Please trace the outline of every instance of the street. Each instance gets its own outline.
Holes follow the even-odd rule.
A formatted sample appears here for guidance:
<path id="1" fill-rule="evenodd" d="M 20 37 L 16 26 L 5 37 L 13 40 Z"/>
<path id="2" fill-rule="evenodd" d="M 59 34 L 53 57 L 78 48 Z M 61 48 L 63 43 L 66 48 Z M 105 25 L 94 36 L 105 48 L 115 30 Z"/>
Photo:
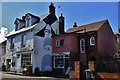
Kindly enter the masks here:
<path id="1" fill-rule="evenodd" d="M 68 79 L 61 78 L 49 77 L 37 77 L 31 76 L 33 77 L 29 76 L 24 76 L 11 74 L 7 74 L 5 72 L 1 73 L 3 75 L 0 75 L 1 76 L 3 77 L 0 77 L 1 78 L 3 78 L 0 80 L 70 80 Z"/>

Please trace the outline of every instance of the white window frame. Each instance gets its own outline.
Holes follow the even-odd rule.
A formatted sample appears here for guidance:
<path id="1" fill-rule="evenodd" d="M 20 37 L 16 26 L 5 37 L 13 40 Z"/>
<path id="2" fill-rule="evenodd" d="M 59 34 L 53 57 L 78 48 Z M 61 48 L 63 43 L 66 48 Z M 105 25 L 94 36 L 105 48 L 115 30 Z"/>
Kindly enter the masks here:
<path id="1" fill-rule="evenodd" d="M 59 47 L 60 45 L 60 40 L 56 40 L 56 47 Z"/>
<path id="2" fill-rule="evenodd" d="M 85 43 L 85 39 L 81 39 L 80 42 L 80 51 L 81 53 L 85 53 Z M 83 44 L 84 42 L 84 50 L 82 50 L 82 41 L 84 41 Z"/>
<path id="3" fill-rule="evenodd" d="M 64 46 L 64 43 L 62 46 L 60 43 L 61 40 L 65 40 L 63 39 L 59 40 L 56 40 L 56 47 Z"/>
<path id="4" fill-rule="evenodd" d="M 90 46 L 94 46 L 95 44 L 95 37 L 91 37 L 90 40 Z M 91 41 L 94 40 L 94 43 Z"/>
<path id="5" fill-rule="evenodd" d="M 65 66 L 65 58 L 69 58 L 69 54 L 58 54 L 54 55 L 54 68 L 64 68 Z M 58 58 L 62 58 L 63 60 L 63 67 L 56 67 L 55 64 L 55 59 Z M 68 55 L 68 57 L 64 57 L 67 55 Z M 59 56 L 61 57 L 58 57 Z"/>
<path id="6" fill-rule="evenodd" d="M 31 16 L 29 15 L 27 15 L 25 21 L 25 26 L 27 27 L 31 26 Z"/>

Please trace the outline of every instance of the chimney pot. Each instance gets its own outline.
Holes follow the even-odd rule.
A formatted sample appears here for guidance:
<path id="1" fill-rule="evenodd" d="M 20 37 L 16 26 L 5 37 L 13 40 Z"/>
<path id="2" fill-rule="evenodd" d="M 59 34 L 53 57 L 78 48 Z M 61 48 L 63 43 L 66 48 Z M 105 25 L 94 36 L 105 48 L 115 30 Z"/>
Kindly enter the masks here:
<path id="1" fill-rule="evenodd" d="M 73 27 L 77 27 L 77 23 L 75 21 Z"/>
<path id="2" fill-rule="evenodd" d="M 63 34 L 64 34 L 64 18 L 62 12 L 61 15 L 59 18 L 59 31 L 60 35 Z"/>
<path id="3" fill-rule="evenodd" d="M 54 14 L 55 14 L 55 8 L 53 3 L 52 2 L 50 6 L 49 4 L 49 13 Z"/>

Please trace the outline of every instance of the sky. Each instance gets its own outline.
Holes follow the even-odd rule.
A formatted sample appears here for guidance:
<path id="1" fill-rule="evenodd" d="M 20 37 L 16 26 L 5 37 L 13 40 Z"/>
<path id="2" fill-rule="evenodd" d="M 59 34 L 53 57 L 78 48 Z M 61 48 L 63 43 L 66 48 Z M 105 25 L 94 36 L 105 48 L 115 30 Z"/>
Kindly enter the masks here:
<path id="1" fill-rule="evenodd" d="M 65 30 L 66 30 L 73 27 L 74 22 L 76 22 L 78 26 L 88 24 L 90 23 L 99 21 L 108 19 L 111 26 L 114 32 L 117 32 L 118 30 L 118 2 L 53 2 L 53 3 L 56 8 L 56 15 L 59 16 L 60 16 L 61 13 L 63 13 L 63 15 L 65 18 Z M 8 28 L 9 32 L 11 32 L 14 28 L 14 22 L 16 18 L 21 18 L 27 13 L 31 13 L 37 16 L 39 16 L 43 14 L 48 13 L 49 8 L 48 7 L 50 4 L 50 2 L 2 2 L 2 26 Z M 57 7 L 60 6 L 60 8 Z"/>

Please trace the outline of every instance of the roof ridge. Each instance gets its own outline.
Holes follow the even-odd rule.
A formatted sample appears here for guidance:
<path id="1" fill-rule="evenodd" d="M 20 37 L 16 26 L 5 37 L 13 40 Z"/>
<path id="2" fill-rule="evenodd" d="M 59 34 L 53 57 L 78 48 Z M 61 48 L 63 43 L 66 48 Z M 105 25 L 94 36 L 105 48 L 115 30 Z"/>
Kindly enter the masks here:
<path id="1" fill-rule="evenodd" d="M 67 33 L 74 32 L 78 31 L 84 28 L 87 28 L 88 31 L 92 30 L 90 31 L 95 31 L 99 29 L 107 20 L 108 22 L 108 19 L 104 20 L 102 20 L 100 21 L 94 22 L 87 24 L 79 26 L 72 28 L 70 28 L 66 31 Z M 97 28 L 96 26 L 97 24 Z M 95 29 L 94 30 L 94 28 L 95 28 Z M 73 30 L 73 31 L 72 32 L 72 30 Z"/>
<path id="2" fill-rule="evenodd" d="M 78 27 L 84 26 L 97 23 L 104 22 L 103 24 L 108 20 L 106 19 L 107 20 L 96 21 L 98 22 L 93 22 L 86 24 L 79 26 Z"/>

